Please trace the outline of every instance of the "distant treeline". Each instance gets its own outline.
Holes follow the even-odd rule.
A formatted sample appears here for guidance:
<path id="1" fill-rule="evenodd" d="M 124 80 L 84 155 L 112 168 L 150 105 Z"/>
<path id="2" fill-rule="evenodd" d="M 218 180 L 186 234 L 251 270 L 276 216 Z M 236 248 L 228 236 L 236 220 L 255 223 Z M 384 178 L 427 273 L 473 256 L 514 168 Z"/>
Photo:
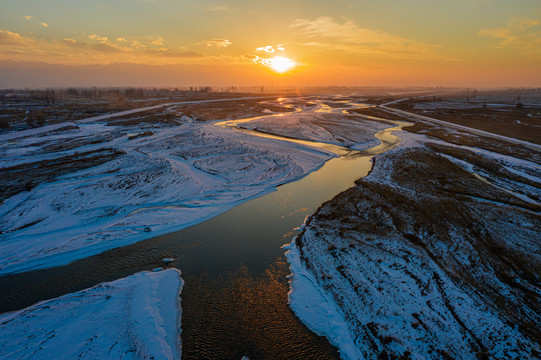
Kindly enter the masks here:
<path id="1" fill-rule="evenodd" d="M 0 97 L 3 104 L 11 98 L 23 98 L 36 101 L 42 101 L 48 104 L 54 104 L 59 100 L 91 99 L 110 98 L 115 97 L 119 98 L 140 99 L 157 96 L 165 96 L 191 92 L 206 93 L 212 92 L 213 88 L 209 86 L 202 86 L 198 87 L 178 88 L 147 88 L 137 87 L 99 88 L 95 87 L 89 88 L 77 88 L 73 87 L 67 88 L 31 89 L 18 90 L 14 89 L 8 89 L 0 90 Z"/>

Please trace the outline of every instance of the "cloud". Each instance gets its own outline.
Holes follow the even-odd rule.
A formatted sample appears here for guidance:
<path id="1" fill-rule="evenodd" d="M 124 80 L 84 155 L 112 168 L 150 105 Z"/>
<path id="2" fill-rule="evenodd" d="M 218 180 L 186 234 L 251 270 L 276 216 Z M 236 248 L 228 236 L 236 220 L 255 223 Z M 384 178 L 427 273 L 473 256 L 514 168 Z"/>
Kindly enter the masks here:
<path id="1" fill-rule="evenodd" d="M 175 52 L 167 48 L 155 48 L 149 49 L 144 45 L 134 40 L 129 46 L 121 46 L 107 41 L 105 36 L 92 36 L 91 40 L 102 40 L 97 44 L 90 45 L 84 42 L 79 41 L 70 38 L 66 38 L 62 40 L 64 44 L 71 48 L 85 48 L 88 50 L 92 50 L 101 53 L 113 54 L 114 53 L 121 54 L 127 58 L 133 56 L 142 58 L 145 57 L 175 58 L 179 59 L 194 58 L 200 58 L 206 56 L 199 53 L 187 51 Z M 125 43 L 123 40 L 121 43 Z"/>
<path id="2" fill-rule="evenodd" d="M 269 46 L 265 46 L 259 47 L 255 50 L 257 51 L 269 53 L 274 53 L 275 51 L 275 50 L 272 45 L 267 45 Z"/>
<path id="3" fill-rule="evenodd" d="M 102 36 L 94 34 L 92 34 L 87 37 L 92 40 L 98 41 L 99 43 L 88 44 L 84 42 L 78 41 L 74 39 L 68 38 L 63 39 L 64 44 L 72 48 L 84 48 L 95 51 L 101 53 L 117 53 L 126 52 L 131 49 L 127 47 L 122 47 L 116 44 L 111 43 L 106 36 Z"/>
<path id="4" fill-rule="evenodd" d="M 154 48 L 150 50 L 160 53 L 164 53 L 169 52 L 172 50 L 168 48 Z"/>
<path id="5" fill-rule="evenodd" d="M 45 62 L 59 64 L 92 64 L 129 63 L 140 63 L 157 65 L 191 63 L 212 62 L 216 59 L 199 52 L 195 52 L 183 47 L 179 47 L 174 50 L 161 46 L 150 46 L 153 38 L 156 44 L 164 41 L 162 37 L 144 38 L 128 42 L 125 38 L 119 41 L 109 41 L 108 37 L 96 34 L 87 35 L 86 38 L 70 37 L 56 39 L 35 37 L 28 38 L 18 33 L 7 30 L 0 30 L 0 58 L 7 60 L 20 61 L 33 61 L 37 58 Z"/>
<path id="6" fill-rule="evenodd" d="M 83 48 L 87 46 L 87 44 L 83 42 L 81 42 L 71 38 L 65 38 L 61 40 L 63 41 L 63 43 L 69 47 L 79 48 Z"/>
<path id="7" fill-rule="evenodd" d="M 203 54 L 191 51 L 187 51 L 187 52 L 178 53 L 177 56 L 177 57 L 184 58 L 200 58 L 206 56 Z"/>
<path id="8" fill-rule="evenodd" d="M 96 44 L 97 43 L 90 44 L 70 38 L 64 38 L 61 42 L 65 45 L 70 48 L 77 49 L 84 49 L 96 51 L 102 53 L 117 53 L 129 50 L 128 48 L 124 48 L 117 45 L 111 43 L 105 40 L 102 40 L 104 37 L 93 37 L 92 40 L 100 39 L 100 42 Z"/>
<path id="9" fill-rule="evenodd" d="M 149 50 L 149 53 L 160 56 L 160 57 L 175 58 L 179 59 L 196 58 L 200 58 L 205 57 L 205 55 L 200 53 L 190 51 L 178 52 L 174 52 L 169 49 L 163 48 L 157 48 Z"/>
<path id="10" fill-rule="evenodd" d="M 122 48 L 114 44 L 106 42 L 100 42 L 100 43 L 93 46 L 94 49 L 100 52 L 109 53 L 116 53 L 121 52 L 124 50 Z"/>
<path id="11" fill-rule="evenodd" d="M 260 52 L 269 54 L 273 54 L 277 52 L 285 52 L 285 49 L 283 45 L 279 44 L 280 45 L 272 46 L 274 45 L 269 45 L 263 46 L 256 48 L 255 52 Z M 259 58 L 259 56 L 253 55 L 257 58 Z"/>
<path id="12" fill-rule="evenodd" d="M 273 61 L 273 59 L 277 58 L 276 56 L 272 58 L 267 58 L 254 55 L 251 59 L 251 61 L 257 64 L 268 65 L 272 65 Z M 281 58 L 280 56 L 279 58 Z"/>
<path id="13" fill-rule="evenodd" d="M 215 39 L 205 40 L 197 43 L 197 45 L 204 45 L 207 47 L 219 47 L 217 48 L 223 47 L 227 47 L 231 45 L 232 43 L 231 41 L 226 39 L 214 38 Z"/>
<path id="14" fill-rule="evenodd" d="M 318 42 L 311 41 L 307 42 L 308 46 L 314 46 L 318 43 L 321 48 L 333 49 L 353 53 L 369 55 L 381 55 L 398 57 L 423 58 L 430 59 L 437 58 L 442 59 L 443 57 L 437 54 L 436 49 L 440 46 L 425 43 L 395 35 L 379 30 L 359 27 L 354 21 L 346 18 L 342 23 L 336 21 L 331 17 L 322 16 L 314 20 L 303 19 L 301 18 L 295 20 L 290 27 L 310 39 L 317 38 Z"/>
<path id="15" fill-rule="evenodd" d="M 133 40 L 135 41 L 132 41 L 131 45 L 135 48 L 139 48 L 143 49 L 146 48 L 146 45 L 140 43 L 140 42 Z"/>
<path id="16" fill-rule="evenodd" d="M 32 39 L 21 36 L 19 33 L 12 32 L 8 30 L 0 30 L 0 45 L 7 46 L 11 46 L 24 47 L 31 46 L 34 42 Z"/>
<path id="17" fill-rule="evenodd" d="M 28 21 L 33 19 L 35 17 L 33 16 L 23 16 L 24 19 Z"/>
<path id="18" fill-rule="evenodd" d="M 89 35 L 88 38 L 92 40 L 103 41 L 107 41 L 108 39 L 108 38 L 104 36 L 101 36 L 93 34 L 91 35 Z"/>
<path id="19" fill-rule="evenodd" d="M 127 42 L 127 39 L 123 37 L 120 37 L 115 40 L 118 42 Z"/>
<path id="20" fill-rule="evenodd" d="M 164 38 L 160 37 L 158 37 L 158 38 L 152 41 L 151 43 L 154 45 L 158 46 L 162 46 L 164 43 Z"/>
<path id="21" fill-rule="evenodd" d="M 333 18 L 323 16 L 314 20 L 302 19 L 300 18 L 295 20 L 289 27 L 299 30 L 300 33 L 312 37 L 319 36 L 331 38 L 338 38 L 350 42 L 358 42 L 367 35 L 374 38 L 374 35 L 379 36 L 377 31 L 357 27 L 357 26 L 353 21 L 348 19 L 342 24 L 335 22 Z"/>
<path id="22" fill-rule="evenodd" d="M 41 22 L 40 25 L 46 28 L 48 27 L 48 24 L 44 22 Z"/>
<path id="23" fill-rule="evenodd" d="M 505 27 L 489 29 L 483 29 L 478 32 L 478 35 L 492 38 L 500 40 L 497 47 L 502 48 L 510 48 L 519 50 L 528 53 L 533 53 L 541 56 L 541 23 L 537 20 L 529 18 L 515 17 L 509 20 Z"/>

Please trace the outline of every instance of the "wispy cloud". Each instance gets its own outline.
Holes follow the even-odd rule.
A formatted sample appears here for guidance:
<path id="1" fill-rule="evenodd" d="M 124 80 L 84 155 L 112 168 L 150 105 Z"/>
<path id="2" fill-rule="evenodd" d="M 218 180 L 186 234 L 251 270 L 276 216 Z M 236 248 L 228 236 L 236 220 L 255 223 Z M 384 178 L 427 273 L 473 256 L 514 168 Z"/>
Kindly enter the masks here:
<path id="1" fill-rule="evenodd" d="M 422 58 L 430 59 L 435 58 L 444 58 L 435 52 L 440 46 L 406 38 L 379 30 L 360 27 L 352 20 L 346 18 L 341 22 L 336 21 L 334 18 L 322 16 L 314 20 L 302 19 L 297 19 L 289 26 L 293 29 L 310 39 L 318 39 L 318 41 L 309 41 L 305 43 L 311 46 L 319 46 L 323 48 L 339 50 L 352 53 L 371 55 L 381 55 L 397 57 Z"/>
<path id="2" fill-rule="evenodd" d="M 63 41 L 67 44 L 72 45 L 78 42 L 74 39 L 70 38 L 64 38 Z"/>
<path id="3" fill-rule="evenodd" d="M 23 47 L 28 47 L 33 45 L 34 40 L 22 36 L 18 33 L 12 32 L 8 30 L 0 30 L 0 45 L 6 46 Z"/>
<path id="4" fill-rule="evenodd" d="M 107 37 L 94 34 L 90 35 L 87 37 L 92 40 L 103 41 L 107 41 L 108 39 Z"/>
<path id="5" fill-rule="evenodd" d="M 88 44 L 84 42 L 81 42 L 71 38 L 65 38 L 61 40 L 69 47 L 80 48 L 84 48 L 88 46 Z"/>
<path id="6" fill-rule="evenodd" d="M 138 41 L 134 40 L 133 42 L 132 40 L 131 46 L 135 48 L 142 49 L 146 48 L 146 45 L 143 44 Z"/>
<path id="7" fill-rule="evenodd" d="M 264 46 L 256 48 L 256 51 L 270 53 L 274 53 L 276 51 L 272 45 L 266 45 L 268 46 Z"/>
<path id="8" fill-rule="evenodd" d="M 120 37 L 115 40 L 118 42 L 125 42 L 129 41 L 127 39 L 123 37 Z"/>
<path id="9" fill-rule="evenodd" d="M 494 38 L 500 40 L 497 47 L 502 48 L 510 48 L 533 54 L 541 55 L 541 22 L 535 19 L 520 17 L 514 17 L 509 20 L 505 27 L 488 29 L 483 29 L 478 32 L 478 35 Z"/>
<path id="10" fill-rule="evenodd" d="M 44 22 L 41 22 L 40 25 L 46 28 L 48 27 L 48 24 Z"/>
<path id="11" fill-rule="evenodd" d="M 165 45 L 164 44 L 164 40 L 165 42 L 164 38 L 160 37 L 158 37 L 158 38 L 152 41 L 152 45 L 159 46 Z"/>
<path id="12" fill-rule="evenodd" d="M 100 42 L 100 43 L 93 46 L 93 49 L 100 52 L 109 53 L 117 53 L 122 52 L 125 50 L 123 48 L 115 44 L 114 44 L 107 42 Z"/>
<path id="13" fill-rule="evenodd" d="M 230 40 L 218 38 L 213 38 L 215 39 L 205 40 L 197 43 L 197 45 L 204 45 L 207 47 L 218 47 L 218 48 L 222 47 L 224 48 L 229 46 L 233 43 Z"/>
<path id="14" fill-rule="evenodd" d="M 268 45 L 257 47 L 255 50 L 255 54 L 250 54 L 248 57 L 249 60 L 254 63 L 259 64 L 270 66 L 275 66 L 281 64 L 288 68 L 295 66 L 296 62 L 288 58 L 284 57 L 285 53 L 285 49 L 284 45 L 280 44 L 278 45 Z"/>
<path id="15" fill-rule="evenodd" d="M 184 47 L 179 47 L 172 49 L 157 45 L 164 42 L 163 38 L 133 40 L 129 42 L 124 38 L 117 38 L 115 42 L 110 41 L 107 36 L 95 34 L 89 35 L 85 38 L 64 38 L 56 39 L 33 37 L 26 37 L 18 33 L 7 30 L 0 30 L 0 58 L 19 61 L 31 61 L 39 57 L 42 61 L 67 64 L 71 63 L 80 64 L 106 64 L 118 62 L 156 64 L 165 64 L 188 63 L 196 61 L 206 61 L 212 59 L 203 53 L 191 51 Z"/>
<path id="16" fill-rule="evenodd" d="M 149 52 L 159 56 L 164 57 L 180 59 L 197 58 L 201 58 L 205 56 L 205 55 L 197 52 L 189 51 L 176 52 L 166 48 L 156 48 L 149 50 Z"/>
<path id="17" fill-rule="evenodd" d="M 279 44 L 274 46 L 272 45 L 261 46 L 255 49 L 256 52 L 271 54 L 273 54 L 279 52 L 285 52 L 285 49 L 283 45 Z"/>
<path id="18" fill-rule="evenodd" d="M 34 17 L 35 16 L 31 16 L 27 15 L 28 16 L 23 16 L 24 19 L 28 21 L 33 19 Z"/>

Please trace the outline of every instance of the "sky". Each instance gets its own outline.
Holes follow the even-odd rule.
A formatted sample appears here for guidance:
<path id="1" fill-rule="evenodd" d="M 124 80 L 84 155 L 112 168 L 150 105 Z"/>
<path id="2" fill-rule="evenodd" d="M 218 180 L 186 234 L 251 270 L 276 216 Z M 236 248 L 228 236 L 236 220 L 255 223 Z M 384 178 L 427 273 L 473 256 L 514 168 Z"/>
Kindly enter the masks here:
<path id="1" fill-rule="evenodd" d="M 229 0 L 104 0 L 0 0 L 0 87 L 95 86 L 290 86 L 420 86 L 541 86 L 541 0 L 536 0 L 378 0 L 281 0 L 265 1 Z M 286 65 L 277 71 L 277 63 Z"/>

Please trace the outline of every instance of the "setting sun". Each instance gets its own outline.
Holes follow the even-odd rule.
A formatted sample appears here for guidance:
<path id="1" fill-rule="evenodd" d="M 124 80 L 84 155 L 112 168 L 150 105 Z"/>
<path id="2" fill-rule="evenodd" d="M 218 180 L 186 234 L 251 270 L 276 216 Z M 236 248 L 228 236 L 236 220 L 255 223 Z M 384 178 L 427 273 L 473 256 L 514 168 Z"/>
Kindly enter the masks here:
<path id="1" fill-rule="evenodd" d="M 271 45 L 267 45 L 269 46 L 264 46 L 256 48 L 256 52 L 264 53 L 260 55 L 255 55 L 252 62 L 266 66 L 270 68 L 275 72 L 281 74 L 287 72 L 299 64 L 297 62 L 291 59 L 281 55 L 285 53 L 284 45 L 278 45 L 275 47 Z M 268 54 L 273 54 L 274 56 L 268 58 Z M 275 55 L 276 51 L 280 53 L 280 55 Z"/>
<path id="2" fill-rule="evenodd" d="M 268 65 L 275 71 L 279 73 L 283 73 L 291 69 L 296 65 L 295 61 L 291 60 L 291 59 L 279 56 L 276 56 L 270 59 L 269 58 L 269 63 Z"/>

